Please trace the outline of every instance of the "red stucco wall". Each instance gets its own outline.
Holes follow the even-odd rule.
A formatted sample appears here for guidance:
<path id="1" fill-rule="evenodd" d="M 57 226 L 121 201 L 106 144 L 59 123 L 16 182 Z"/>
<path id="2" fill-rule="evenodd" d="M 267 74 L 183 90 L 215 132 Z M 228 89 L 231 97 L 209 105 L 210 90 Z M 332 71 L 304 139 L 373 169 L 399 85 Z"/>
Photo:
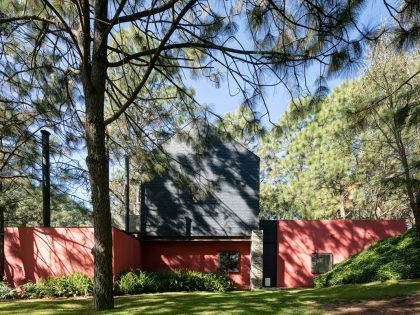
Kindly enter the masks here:
<path id="1" fill-rule="evenodd" d="M 387 237 L 402 233 L 405 229 L 405 222 L 402 220 L 297 220 L 295 221 L 278 221 L 278 248 L 277 271 L 277 286 L 294 288 L 311 286 L 311 280 L 314 276 L 311 272 L 311 254 L 316 252 L 321 253 L 333 253 L 333 264 L 341 262 L 350 256 L 366 248 L 372 243 Z"/>
<path id="2" fill-rule="evenodd" d="M 10 284 L 17 285 L 30 281 L 36 281 L 40 278 L 44 278 L 54 275 L 67 274 L 75 272 L 80 272 L 93 277 L 93 258 L 91 251 L 93 244 L 93 228 L 61 228 L 25 227 L 15 228 L 9 227 L 5 229 L 5 273 L 7 280 Z M 113 264 L 114 276 L 123 271 L 140 267 L 140 242 L 133 237 L 117 229 L 113 228 L 113 243 L 118 245 L 113 248 Z"/>
<path id="3" fill-rule="evenodd" d="M 122 231 L 114 228 L 113 231 L 113 257 L 114 261 L 113 266 L 114 277 L 117 277 L 121 272 L 128 271 L 131 269 L 137 269 L 141 267 L 141 244 L 139 240 L 129 234 Z"/>
<path id="4" fill-rule="evenodd" d="M 324 220 L 326 221 L 278 221 L 277 287 L 305 287 L 311 285 L 311 253 L 333 253 L 333 263 L 339 263 L 351 255 L 367 247 L 374 241 L 403 232 L 405 228 L 404 220 L 392 221 L 361 220 L 345 221 Z M 53 275 L 66 274 L 78 271 L 93 276 L 93 258 L 91 252 L 93 245 L 93 228 L 5 228 L 5 274 L 9 283 L 16 285 L 29 281 L 33 281 Z M 216 271 L 218 267 L 218 251 L 238 251 L 240 255 L 239 273 L 230 273 L 236 287 L 243 289 L 250 289 L 250 242 L 229 240 L 213 241 L 145 241 L 140 244 L 139 240 L 117 229 L 113 229 L 113 270 L 115 276 L 124 271 L 138 268 L 151 271 L 159 271 L 167 269 L 188 269 L 205 272 Z"/>
<path id="5" fill-rule="evenodd" d="M 235 273 L 229 273 L 236 287 L 242 289 L 249 289 L 250 285 L 250 241 L 144 241 L 142 244 L 142 269 L 149 271 L 160 271 L 170 269 L 187 269 L 204 272 L 217 271 L 218 265 L 218 252 L 223 251 L 238 251 L 240 255 L 239 272 Z"/>
<path id="6" fill-rule="evenodd" d="M 28 281 L 33 281 L 53 275 L 67 274 L 78 271 L 88 275 L 93 275 L 93 258 L 90 252 L 93 245 L 93 228 L 60 228 L 24 227 L 14 228 L 10 227 L 5 229 L 5 272 L 8 282 L 14 285 L 18 285 Z"/>

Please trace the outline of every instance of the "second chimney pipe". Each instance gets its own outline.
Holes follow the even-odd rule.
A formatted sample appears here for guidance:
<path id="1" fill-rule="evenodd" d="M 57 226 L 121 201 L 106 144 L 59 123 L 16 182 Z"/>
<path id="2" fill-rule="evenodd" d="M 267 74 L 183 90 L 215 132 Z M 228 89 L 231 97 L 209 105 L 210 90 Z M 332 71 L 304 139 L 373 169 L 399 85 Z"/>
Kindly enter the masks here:
<path id="1" fill-rule="evenodd" d="M 50 133 L 45 130 L 41 130 L 42 136 L 42 184 L 43 206 L 43 227 L 50 227 L 51 222 L 50 217 L 51 217 L 50 204 L 50 170 L 49 147 L 49 139 Z"/>

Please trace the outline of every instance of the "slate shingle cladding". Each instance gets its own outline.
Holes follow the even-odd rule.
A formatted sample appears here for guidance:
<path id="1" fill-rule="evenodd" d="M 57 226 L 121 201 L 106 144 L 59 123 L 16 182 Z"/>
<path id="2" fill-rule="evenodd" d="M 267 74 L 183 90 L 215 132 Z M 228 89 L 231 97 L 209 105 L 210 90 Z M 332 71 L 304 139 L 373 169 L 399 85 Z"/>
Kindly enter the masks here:
<path id="1" fill-rule="evenodd" d="M 193 147 L 176 136 L 165 145 L 165 150 L 178 162 L 173 162 L 180 172 L 188 172 L 202 188 L 212 183 L 217 183 L 216 187 L 210 190 L 210 195 L 197 199 L 191 191 L 176 184 L 176 180 L 169 175 L 160 177 L 144 185 L 144 198 L 141 215 L 142 235 L 152 237 L 215 237 L 250 236 L 252 230 L 258 228 L 259 201 L 259 157 L 252 153 L 239 143 L 229 140 L 223 140 L 218 137 L 213 137 L 209 145 L 204 148 L 198 160 Z"/>

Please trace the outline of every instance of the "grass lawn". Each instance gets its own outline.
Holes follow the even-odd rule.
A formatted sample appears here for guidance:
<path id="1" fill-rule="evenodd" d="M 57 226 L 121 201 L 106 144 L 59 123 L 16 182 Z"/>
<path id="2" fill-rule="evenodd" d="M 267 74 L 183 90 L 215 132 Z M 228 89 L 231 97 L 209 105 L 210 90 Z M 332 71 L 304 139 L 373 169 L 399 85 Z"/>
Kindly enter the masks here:
<path id="1" fill-rule="evenodd" d="M 318 289 L 283 290 L 279 291 L 238 291 L 223 293 L 196 292 L 192 293 L 171 293 L 149 294 L 126 296 L 119 296 L 115 298 L 115 309 L 111 311 L 98 312 L 98 314 L 225 314 L 324 314 L 322 304 L 337 301 L 350 301 L 371 300 L 415 294 L 420 294 L 420 279 L 416 280 L 406 280 L 370 283 L 370 284 L 347 285 Z M 95 314 L 91 298 L 59 298 L 55 299 L 31 300 L 15 300 L 11 302 L 0 302 L 0 314 L 29 314 L 33 315 L 46 314 Z"/>

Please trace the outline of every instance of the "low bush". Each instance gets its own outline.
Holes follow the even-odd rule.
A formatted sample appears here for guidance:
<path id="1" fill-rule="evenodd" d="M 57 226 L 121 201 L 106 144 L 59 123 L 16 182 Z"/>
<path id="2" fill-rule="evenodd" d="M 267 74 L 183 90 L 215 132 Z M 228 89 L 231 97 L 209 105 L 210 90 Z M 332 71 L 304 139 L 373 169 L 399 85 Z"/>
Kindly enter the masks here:
<path id="1" fill-rule="evenodd" d="M 232 289 L 232 281 L 227 274 L 221 273 L 205 273 L 186 270 L 179 270 L 156 272 L 147 272 L 138 270 L 121 274 L 115 285 L 115 291 L 120 294 L 134 294 L 143 293 L 164 292 L 187 291 L 213 291 L 222 292 Z"/>
<path id="2" fill-rule="evenodd" d="M 21 297 L 26 298 L 57 297 L 68 296 L 85 296 L 91 294 L 93 290 L 92 280 L 87 276 L 77 272 L 72 274 L 50 277 L 41 280 L 35 284 L 30 282 L 21 286 L 22 291 L 21 293 Z"/>
<path id="3" fill-rule="evenodd" d="M 9 286 L 6 282 L 2 281 L 0 281 L 0 300 L 6 300 L 14 298 L 18 297 L 17 296 L 17 290 Z"/>
<path id="4" fill-rule="evenodd" d="M 335 266 L 331 272 L 320 275 L 312 280 L 315 287 L 326 287 L 336 285 L 355 283 L 364 283 L 376 281 L 380 281 L 406 279 L 413 279 L 420 278 L 420 242 L 415 229 L 410 229 L 404 234 L 388 238 L 380 241 L 372 245 L 367 249 L 359 253 L 352 256 L 343 262 Z"/>
<path id="5" fill-rule="evenodd" d="M 21 298 L 30 299 L 35 298 L 39 298 L 43 297 L 39 289 L 37 284 L 32 282 L 28 282 L 24 284 L 23 283 L 20 287 L 21 289 L 20 296 Z"/>

